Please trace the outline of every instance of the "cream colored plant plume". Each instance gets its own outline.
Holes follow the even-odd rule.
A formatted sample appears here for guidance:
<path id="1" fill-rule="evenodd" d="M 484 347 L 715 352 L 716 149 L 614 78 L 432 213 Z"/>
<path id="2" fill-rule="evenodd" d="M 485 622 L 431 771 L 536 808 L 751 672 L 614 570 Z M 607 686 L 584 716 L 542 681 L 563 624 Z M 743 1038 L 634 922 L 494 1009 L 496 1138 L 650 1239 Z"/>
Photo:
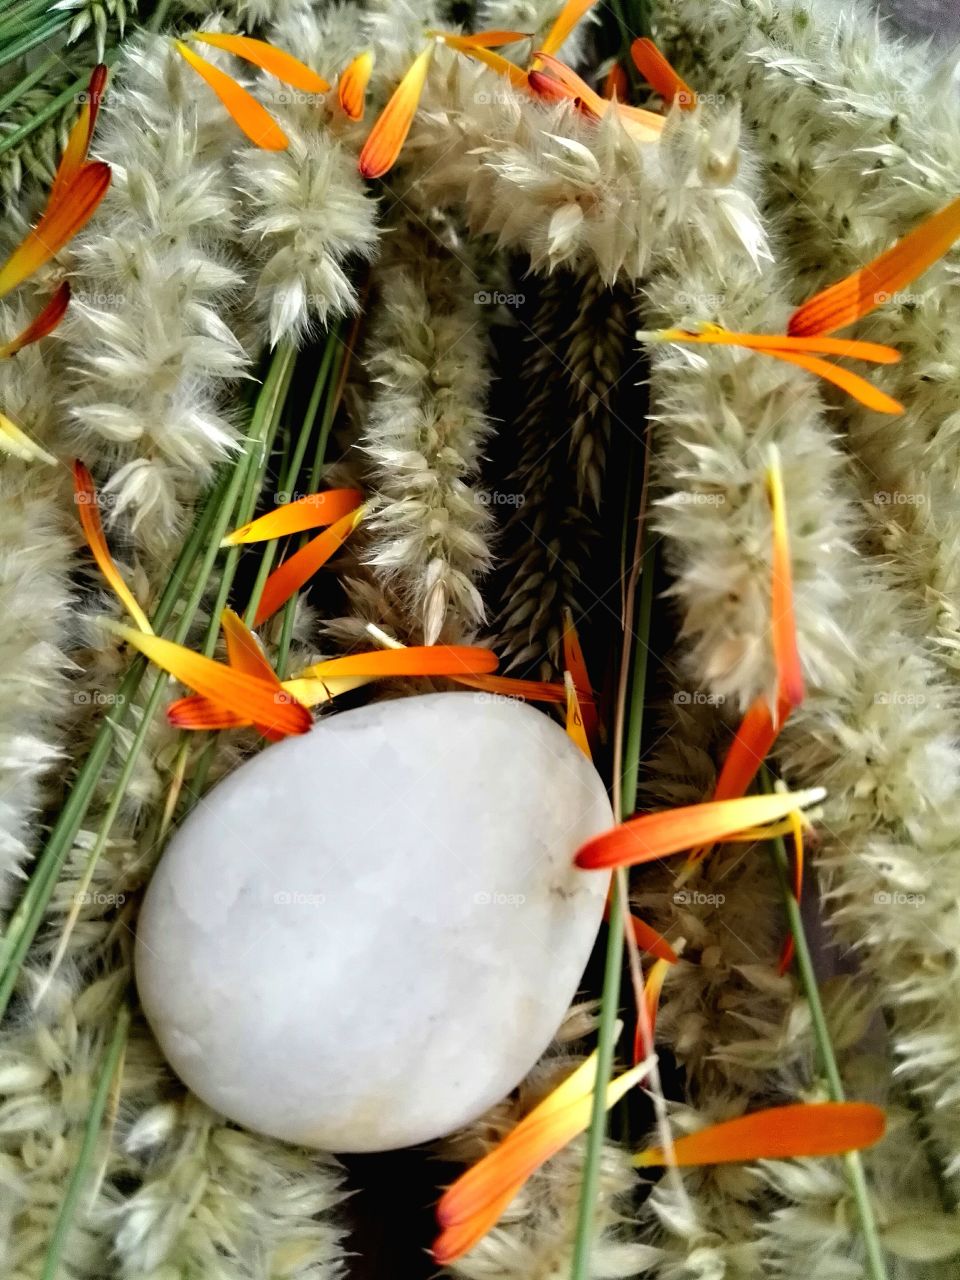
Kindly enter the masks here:
<path id="1" fill-rule="evenodd" d="M 62 329 L 69 342 L 73 381 L 70 403 L 76 425 L 73 447 L 80 456 L 94 459 L 109 477 L 105 487 L 114 518 L 124 514 L 145 553 L 166 560 L 183 528 L 185 513 L 210 481 L 215 466 L 235 448 L 235 432 L 224 402 L 225 389 L 246 372 L 247 354 L 227 321 L 241 282 L 236 251 L 237 203 L 229 162 L 244 140 L 226 114 L 211 105 L 207 88 L 164 38 L 143 34 L 129 45 L 119 63 L 97 133 L 96 152 L 114 166 L 113 182 L 96 221 L 76 245 L 78 277 L 71 312 Z"/>
<path id="2" fill-rule="evenodd" d="M 702 24 L 699 4 L 684 2 L 662 8 L 664 36 L 691 78 L 742 102 L 768 176 L 764 200 L 783 229 L 783 244 L 798 302 L 865 263 L 960 192 L 960 96 L 957 92 L 955 57 L 890 39 L 867 8 L 854 2 L 840 12 L 819 0 L 791 0 L 785 5 L 718 3 L 713 22 Z M 952 674 L 960 670 L 960 512 L 956 499 L 956 393 L 960 380 L 960 357 L 951 336 L 960 324 L 960 304 L 956 283 L 960 252 L 956 247 L 943 261 L 887 301 L 857 328 L 856 335 L 896 345 L 905 357 L 876 381 L 905 405 L 905 415 L 890 419 L 846 402 L 836 408 L 854 458 L 875 548 L 887 554 L 914 604 L 919 631 L 937 638 L 939 659 Z"/>

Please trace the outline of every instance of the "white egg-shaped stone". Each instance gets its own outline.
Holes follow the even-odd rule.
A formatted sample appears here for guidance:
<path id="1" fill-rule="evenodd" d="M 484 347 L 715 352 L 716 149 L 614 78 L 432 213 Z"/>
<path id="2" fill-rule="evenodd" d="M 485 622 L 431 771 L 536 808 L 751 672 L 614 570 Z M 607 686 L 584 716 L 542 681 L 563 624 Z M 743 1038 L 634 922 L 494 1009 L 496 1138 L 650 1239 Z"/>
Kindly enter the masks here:
<path id="1" fill-rule="evenodd" d="M 408 697 L 330 716 L 308 734 L 273 745 L 235 771 L 202 800 L 171 841 L 146 893 L 137 935 L 136 976 L 143 1009 L 171 1066 L 201 1099 L 236 1122 L 275 1137 L 337 1152 L 384 1151 L 436 1138 L 470 1121 L 514 1088 L 549 1043 L 575 994 L 601 918 L 609 877 L 575 869 L 571 860 L 580 843 L 612 825 L 612 811 L 599 776 L 561 728 L 543 713 L 513 700 L 460 692 Z"/>

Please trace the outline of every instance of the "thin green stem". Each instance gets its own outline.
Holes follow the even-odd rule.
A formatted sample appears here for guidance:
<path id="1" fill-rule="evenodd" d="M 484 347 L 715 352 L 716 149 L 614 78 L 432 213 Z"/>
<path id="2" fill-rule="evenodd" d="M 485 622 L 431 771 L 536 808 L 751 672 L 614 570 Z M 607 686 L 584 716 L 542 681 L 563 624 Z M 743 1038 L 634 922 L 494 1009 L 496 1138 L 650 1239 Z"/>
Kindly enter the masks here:
<path id="1" fill-rule="evenodd" d="M 77 1160 L 71 1172 L 42 1270 L 41 1280 L 56 1280 L 60 1273 L 60 1261 L 73 1220 L 77 1205 L 96 1147 L 113 1080 L 117 1072 L 126 1043 L 130 1020 L 129 1009 L 123 1004 L 117 1014 L 112 1035 L 104 1053 L 94 1094 L 87 1115 L 83 1138 Z"/>
<path id="2" fill-rule="evenodd" d="M 845 1098 L 841 1075 L 820 996 L 816 974 L 807 940 L 800 907 L 791 885 L 789 861 L 783 839 L 778 837 L 769 841 L 773 862 L 783 897 L 789 926 L 794 942 L 796 964 L 811 1017 L 811 1022 L 828 1093 L 834 1102 L 843 1102 Z M 851 1152 L 844 1157 L 849 1182 L 856 1206 L 865 1252 L 868 1273 L 872 1280 L 887 1280 L 887 1270 L 863 1163 L 859 1152 Z M 760 775 L 762 789 L 767 792 L 773 791 L 772 777 L 765 765 Z"/>
<path id="3" fill-rule="evenodd" d="M 0 97 L 0 114 L 6 111 L 48 74 L 60 60 L 59 54 L 51 54 Z"/>
<path id="4" fill-rule="evenodd" d="M 5 66 L 26 54 L 47 40 L 68 25 L 71 19 L 69 14 L 59 14 L 32 30 L 29 30 L 4 48 L 0 49 L 0 67 Z"/>
<path id="5" fill-rule="evenodd" d="M 19 4 L 9 10 L 0 20 L 0 41 L 5 40 L 11 32 L 20 31 L 29 26 L 30 22 L 46 14 L 48 18 L 55 16 L 62 19 L 63 11 L 56 11 L 49 0 L 22 0 Z"/>

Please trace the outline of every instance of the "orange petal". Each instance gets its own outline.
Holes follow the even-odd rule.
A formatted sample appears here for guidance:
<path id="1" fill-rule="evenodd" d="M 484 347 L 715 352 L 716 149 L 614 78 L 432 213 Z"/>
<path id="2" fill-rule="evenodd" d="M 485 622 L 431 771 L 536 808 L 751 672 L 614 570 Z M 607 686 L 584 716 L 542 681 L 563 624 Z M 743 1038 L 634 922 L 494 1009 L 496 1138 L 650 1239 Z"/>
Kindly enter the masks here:
<path id="1" fill-rule="evenodd" d="M 357 509 L 363 497 L 361 491 L 350 489 L 333 489 L 309 495 L 278 507 L 227 535 L 220 544 L 224 547 L 268 540 L 334 523 Z"/>
<path id="2" fill-rule="evenodd" d="M 47 336 L 56 329 L 64 315 L 70 300 L 71 290 L 68 282 L 63 282 L 35 318 L 14 338 L 0 347 L 0 359 L 14 356 L 25 347 Z"/>
<path id="3" fill-rule="evenodd" d="M 631 45 L 631 55 L 637 68 L 654 90 L 668 103 L 675 103 L 683 109 L 690 110 L 696 106 L 696 93 L 678 74 L 652 40 L 646 37 L 635 39 Z"/>
<path id="4" fill-rule="evenodd" d="M 498 1146 L 460 1177 L 442 1196 L 437 1207 L 437 1219 L 444 1231 L 435 1247 L 446 1257 L 460 1256 L 450 1250 L 451 1228 L 464 1228 L 461 1237 L 479 1238 L 478 1232 L 465 1230 L 472 1224 L 483 1222 L 482 1235 L 493 1223 L 491 1211 L 494 1205 L 506 1207 L 508 1191 L 515 1194 L 534 1171 L 587 1127 L 592 1115 L 593 1089 L 596 1078 L 596 1057 L 595 1053 L 501 1142 Z M 608 1110 L 641 1079 L 644 1068 L 638 1065 L 608 1084 L 605 1102 Z"/>
<path id="5" fill-rule="evenodd" d="M 432 645 L 366 651 L 320 662 L 309 667 L 299 674 L 301 678 L 325 679 L 329 677 L 366 677 L 466 675 L 493 671 L 497 665 L 497 657 L 490 650 L 476 646 Z"/>
<path id="6" fill-rule="evenodd" d="M 665 938 L 644 921 L 635 915 L 630 914 L 630 924 L 634 938 L 638 946 L 656 959 L 665 961 L 670 964 L 676 964 L 678 956 Z"/>
<path id="7" fill-rule="evenodd" d="M 540 58 L 543 54 L 556 54 L 574 28 L 594 5 L 597 0 L 567 0 L 543 41 L 540 50 L 535 56 L 535 60 Z"/>
<path id="8" fill-rule="evenodd" d="M 23 461 L 42 461 L 50 465 L 56 465 L 57 459 L 38 444 L 8 417 L 0 411 L 0 452 L 6 453 Z"/>
<path id="9" fill-rule="evenodd" d="M 378 118 L 366 140 L 358 161 L 360 174 L 369 179 L 381 177 L 393 166 L 408 135 L 428 73 L 435 45 L 432 40 L 418 56 L 407 72 Z"/>
<path id="10" fill-rule="evenodd" d="M 649 111 L 617 102 L 612 102 L 598 94 L 570 68 L 547 52 L 540 50 L 535 57 L 543 62 L 550 78 L 560 84 L 566 92 L 558 95 L 579 100 L 588 112 L 599 118 L 603 117 L 611 108 L 617 112 L 625 127 L 631 135 L 645 141 L 657 141 L 665 125 L 665 117 Z M 534 90 L 547 96 L 558 97 L 544 81 L 543 73 L 535 70 L 528 74 L 528 81 Z"/>
<path id="11" fill-rule="evenodd" d="M 676 808 L 631 819 L 585 843 L 576 854 L 575 864 L 583 869 L 600 869 L 644 863 L 666 857 L 736 832 L 780 819 L 793 809 L 800 809 L 818 802 L 826 793 L 821 787 L 790 793 L 757 795 Z"/>
<path id="12" fill-rule="evenodd" d="M 884 1112 L 872 1104 L 856 1102 L 827 1102 L 808 1104 L 795 1104 L 772 1108 L 708 1127 L 674 1141 L 675 1162 L 679 1166 L 836 1155 L 873 1145 L 884 1135 L 886 1122 Z M 641 1168 L 666 1164 L 663 1150 L 651 1148 L 634 1156 L 633 1163 Z"/>
<path id="13" fill-rule="evenodd" d="M 565 705 L 567 696 L 564 684 L 534 681 L 496 675 L 459 675 L 452 677 L 459 683 L 478 690 L 506 697 Z"/>
<path id="14" fill-rule="evenodd" d="M 713 324 L 705 324 L 698 332 L 676 328 L 660 331 L 656 336 L 662 340 L 713 345 L 731 345 L 772 354 L 797 352 L 801 353 L 835 355 L 862 359 L 872 363 L 891 364 L 901 361 L 901 353 L 895 348 L 882 344 L 852 339 L 842 339 L 827 337 L 791 337 L 787 335 L 768 335 L 730 331 Z"/>
<path id="15" fill-rule="evenodd" d="M 794 810 L 788 817 L 790 823 L 794 852 L 794 879 L 793 892 L 798 904 L 802 899 L 804 868 L 804 852 L 803 823 L 799 814 Z M 792 962 L 795 949 L 795 941 L 792 932 L 785 938 L 778 967 L 778 971 L 781 976 L 786 973 Z"/>
<path id="16" fill-rule="evenodd" d="M 623 65 L 619 62 L 614 62 L 604 82 L 602 94 L 604 98 L 624 101 L 629 91 L 629 80 Z"/>
<path id="17" fill-rule="evenodd" d="M 360 121 L 364 115 L 366 91 L 374 64 L 374 58 L 371 51 L 364 51 L 351 61 L 340 77 L 338 85 L 338 102 L 345 113 L 351 120 Z"/>
<path id="18" fill-rule="evenodd" d="M 238 671 L 172 641 L 111 622 L 105 622 L 109 629 L 139 650 L 152 662 L 184 684 L 242 718 L 285 734 L 300 734 L 309 731 L 313 722 L 309 710 L 294 700 L 284 690 L 278 691 L 274 683 Z"/>
<path id="19" fill-rule="evenodd" d="M 657 1016 L 663 984 L 672 965 L 670 961 L 659 958 L 651 967 L 645 978 L 643 990 L 643 998 L 647 1023 L 652 1043 L 654 1036 Z M 641 1023 L 638 1018 L 635 1033 L 633 1051 L 634 1063 L 640 1063 L 645 1056 Z"/>
<path id="20" fill-rule="evenodd" d="M 186 730 L 223 730 L 252 725 L 252 721 L 237 714 L 201 695 L 192 695 L 175 700 L 167 706 L 167 721 L 174 727 Z"/>
<path id="21" fill-rule="evenodd" d="M 587 738 L 592 747 L 596 747 L 599 740 L 599 723 L 594 694 L 579 638 L 570 609 L 566 608 L 563 615 L 564 624 L 563 629 L 562 642 L 564 669 L 569 672 L 573 680 Z"/>
<path id="22" fill-rule="evenodd" d="M 55 203 L 48 207 L 36 225 L 0 269 L 0 298 L 6 294 L 34 273 L 58 253 L 88 222 L 106 193 L 111 177 L 110 167 L 101 161 L 83 165 Z"/>
<path id="23" fill-rule="evenodd" d="M 788 333 L 795 335 L 828 333 L 852 323 L 870 312 L 919 276 L 948 251 L 960 234 L 960 196 L 940 211 L 925 219 L 912 231 L 864 267 L 817 294 L 793 313 L 788 324 Z"/>
<path id="24" fill-rule="evenodd" d="M 73 465 L 74 499 L 77 506 L 81 525 L 88 545 L 104 577 L 142 632 L 152 635 L 152 628 L 145 614 L 122 577 L 108 549 L 99 514 L 99 504 L 91 473 L 81 461 L 75 460 Z"/>
<path id="25" fill-rule="evenodd" d="M 768 700 L 762 696 L 754 700 L 745 714 L 725 758 L 713 795 L 714 800 L 738 798 L 744 795 L 770 751 L 778 731 L 772 717 Z"/>
<path id="26" fill-rule="evenodd" d="M 333 525 L 296 552 L 271 573 L 265 584 L 254 622 L 255 627 L 261 625 L 289 600 L 335 553 L 362 519 L 364 508 L 360 507 L 336 521 Z"/>
<path id="27" fill-rule="evenodd" d="M 47 208 L 52 207 L 64 194 L 77 175 L 86 158 L 92 139 L 107 77 L 108 70 L 105 64 L 98 64 L 92 71 L 85 100 L 78 117 L 71 130 L 48 196 Z"/>
<path id="28" fill-rule="evenodd" d="M 468 37 L 460 37 L 444 34 L 442 38 L 444 43 L 482 63 L 499 74 L 506 76 L 516 88 L 526 88 L 528 84 L 526 71 L 509 60 L 487 48 L 474 42 Z"/>
<path id="29" fill-rule="evenodd" d="M 592 760 L 592 753 L 585 729 L 575 686 L 570 671 L 565 671 L 564 680 L 567 698 L 565 725 L 567 734 L 588 760 Z"/>
<path id="30" fill-rule="evenodd" d="M 511 1185 L 497 1198 L 491 1201 L 485 1208 L 463 1222 L 443 1229 L 432 1245 L 431 1252 L 433 1259 L 438 1265 L 445 1266 L 466 1254 L 492 1229 L 523 1187 L 524 1182 L 520 1181 Z"/>
<path id="31" fill-rule="evenodd" d="M 532 38 L 532 33 L 507 30 L 490 29 L 464 35 L 437 30 L 428 32 L 429 35 L 439 38 L 448 43 L 456 41 L 456 47 L 466 50 L 481 48 L 499 47 Z"/>
<path id="32" fill-rule="evenodd" d="M 804 697 L 804 683 L 798 648 L 793 598 L 792 573 L 786 508 L 781 467 L 777 451 L 774 447 L 771 451 L 771 462 L 767 472 L 767 482 L 772 514 L 773 536 L 772 556 L 771 617 L 772 638 L 777 677 L 778 697 L 791 708 L 799 707 Z"/>
<path id="33" fill-rule="evenodd" d="M 202 57 L 182 41 L 176 40 L 175 47 L 185 60 L 210 87 L 241 131 L 259 148 L 269 150 L 285 150 L 289 139 L 274 119 L 251 94 L 227 74 Z"/>
<path id="34" fill-rule="evenodd" d="M 246 61 L 258 66 L 283 83 L 308 93 L 321 94 L 329 91 L 329 83 L 292 55 L 268 42 L 238 34 L 203 31 L 192 33 L 191 39 L 225 50 Z"/>
<path id="35" fill-rule="evenodd" d="M 874 386 L 870 382 L 848 370 L 832 364 L 818 357 L 798 354 L 790 354 L 784 351 L 775 350 L 768 353 L 774 357 L 795 365 L 839 387 L 858 401 L 873 411 L 895 415 L 903 412 L 903 405 Z"/>

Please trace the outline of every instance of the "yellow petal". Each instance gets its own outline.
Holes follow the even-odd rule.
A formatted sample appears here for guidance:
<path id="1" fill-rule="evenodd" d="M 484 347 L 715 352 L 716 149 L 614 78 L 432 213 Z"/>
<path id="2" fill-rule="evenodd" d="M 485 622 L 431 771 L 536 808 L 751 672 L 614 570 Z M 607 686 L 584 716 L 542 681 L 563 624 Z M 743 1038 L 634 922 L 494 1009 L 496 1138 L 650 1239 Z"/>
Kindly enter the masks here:
<path id="1" fill-rule="evenodd" d="M 278 692 L 274 684 L 234 669 L 167 639 L 142 633 L 122 625 L 105 621 L 105 626 L 141 652 L 152 662 L 185 685 L 234 713 L 241 718 L 286 734 L 300 734 L 309 731 L 313 722 L 309 711 L 285 692 Z"/>
<path id="2" fill-rule="evenodd" d="M 50 464 L 56 464 L 57 459 L 45 450 L 4 414 L 0 412 L 0 450 L 24 461 L 40 461 Z"/>
<path id="3" fill-rule="evenodd" d="M 174 41 L 176 48 L 184 59 L 210 87 L 241 131 L 259 148 L 269 150 L 285 150 L 288 145 L 288 138 L 278 124 L 250 93 L 224 72 L 202 57 L 182 41 Z"/>
<path id="4" fill-rule="evenodd" d="M 34 273 L 58 253 L 88 222 L 106 193 L 111 177 L 110 167 L 102 162 L 92 162 L 83 166 L 52 206 L 48 207 L 36 225 L 0 269 L 0 298 L 6 294 Z"/>
<path id="5" fill-rule="evenodd" d="M 357 509 L 363 497 L 360 491 L 352 489 L 332 489 L 307 496 L 278 507 L 227 535 L 220 544 L 224 547 L 268 540 L 307 530 L 332 524 Z"/>
<path id="6" fill-rule="evenodd" d="M 541 52 L 547 54 L 555 54 L 563 44 L 574 28 L 594 5 L 597 0 L 567 0 L 554 23 L 541 44 Z"/>
<path id="7" fill-rule="evenodd" d="M 364 508 L 360 507 L 340 519 L 282 563 L 268 578 L 264 586 L 254 623 L 258 627 L 285 604 L 335 553 L 360 522 L 364 513 Z"/>
<path id="8" fill-rule="evenodd" d="M 71 290 L 68 282 L 63 282 L 37 315 L 22 331 L 7 343 L 0 346 L 0 359 L 12 357 L 25 347 L 47 336 L 56 329 L 64 315 L 70 300 Z"/>
<path id="9" fill-rule="evenodd" d="M 708 802 L 645 815 L 630 820 L 586 842 L 577 853 L 575 863 L 583 869 L 597 869 L 639 864 L 663 858 L 737 832 L 781 819 L 792 809 L 802 809 L 823 799 L 825 792 L 821 787 L 790 793 L 779 793 Z"/>
<path id="10" fill-rule="evenodd" d="M 382 177 L 395 163 L 408 134 L 418 106 L 433 55 L 434 41 L 429 44 L 414 61 L 378 118 L 365 142 L 358 161 L 360 173 L 367 179 Z"/>
<path id="11" fill-rule="evenodd" d="M 109 551 L 100 518 L 98 499 L 91 474 L 82 462 L 75 460 L 73 465 L 74 497 L 83 531 L 89 547 L 104 577 L 142 632 L 152 635 L 152 628 L 144 612 L 123 579 Z"/>
<path id="12" fill-rule="evenodd" d="M 308 93 L 323 94 L 331 88 L 328 82 L 292 55 L 268 42 L 239 34 L 202 31 L 193 33 L 191 39 L 222 49 L 261 68 L 285 84 Z"/>
<path id="13" fill-rule="evenodd" d="M 673 966 L 671 961 L 661 958 L 656 960 L 646 975 L 643 990 L 643 1004 L 651 1042 L 654 1038 L 658 1011 L 663 985 L 668 973 Z M 635 1064 L 639 1064 L 645 1056 L 643 1029 L 638 1016 L 635 1033 L 633 1055 Z"/>
<path id="14" fill-rule="evenodd" d="M 674 1140 L 675 1163 L 682 1167 L 709 1164 L 836 1155 L 874 1145 L 883 1136 L 886 1122 L 884 1112 L 874 1105 L 857 1102 L 828 1102 L 808 1104 L 795 1104 L 764 1110 L 711 1126 Z M 651 1148 L 634 1156 L 634 1164 L 643 1168 L 667 1163 L 661 1148 Z"/>
<path id="15" fill-rule="evenodd" d="M 362 120 L 364 114 L 366 89 L 373 69 L 374 59 L 372 52 L 366 51 L 355 57 L 341 75 L 338 84 L 338 100 L 342 109 L 349 118 L 356 121 Z"/>
<path id="16" fill-rule="evenodd" d="M 960 234 L 960 196 L 942 210 L 927 218 L 885 252 L 857 271 L 817 294 L 792 314 L 787 330 L 792 336 L 828 333 L 852 323 L 867 314 L 913 281 L 948 251 Z"/>
<path id="17" fill-rule="evenodd" d="M 574 685 L 586 735 L 591 747 L 595 748 L 599 740 L 599 719 L 596 708 L 595 696 L 571 610 L 566 607 L 563 612 L 563 623 L 562 644 L 564 668 L 570 673 Z"/>

